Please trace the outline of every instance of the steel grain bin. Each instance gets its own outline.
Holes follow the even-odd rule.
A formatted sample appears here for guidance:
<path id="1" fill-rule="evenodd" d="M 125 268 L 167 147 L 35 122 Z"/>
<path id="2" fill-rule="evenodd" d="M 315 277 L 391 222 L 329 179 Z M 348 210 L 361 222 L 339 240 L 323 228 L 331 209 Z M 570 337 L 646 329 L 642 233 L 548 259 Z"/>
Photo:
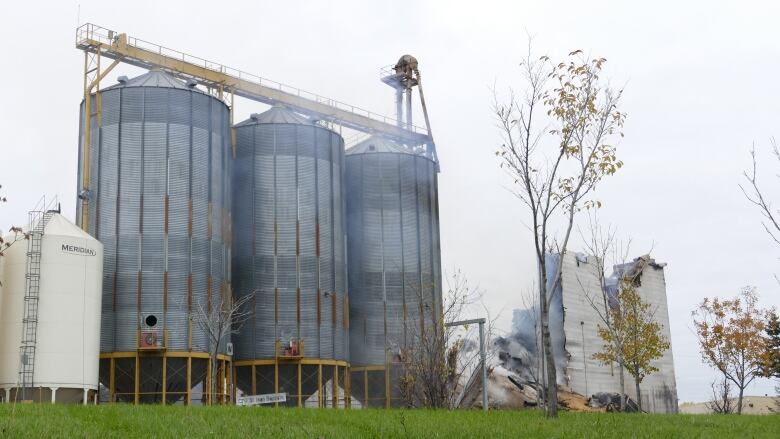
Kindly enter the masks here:
<path id="1" fill-rule="evenodd" d="M 281 106 L 272 108 L 236 125 L 237 151 L 233 172 L 234 204 L 233 208 L 234 228 L 233 283 L 236 296 L 254 293 L 251 318 L 244 323 L 235 337 L 235 359 L 240 360 L 273 359 L 284 355 L 284 349 L 302 341 L 300 356 L 316 361 L 328 359 L 347 360 L 347 301 L 345 255 L 343 177 L 344 143 L 341 135 Z"/>
<path id="2" fill-rule="evenodd" d="M 362 366 L 388 366 L 401 360 L 403 351 L 424 331 L 424 327 L 440 320 L 442 302 L 439 233 L 437 175 L 434 161 L 423 153 L 378 137 L 372 137 L 357 144 L 346 152 L 347 225 L 350 304 L 350 358 L 353 371 Z M 388 380 L 381 380 L 381 389 L 368 388 L 367 395 L 380 394 L 379 399 L 398 396 L 396 386 Z M 353 374 L 353 388 L 373 385 L 356 381 Z M 395 388 L 384 389 L 386 383 Z M 385 394 L 389 389 L 392 395 Z"/>
<path id="3" fill-rule="evenodd" d="M 79 201 L 77 215 L 80 225 L 86 219 L 86 230 L 102 242 L 105 249 L 101 336 L 101 349 L 107 362 L 101 364 L 101 380 L 119 400 L 135 398 L 140 390 L 140 401 L 158 401 L 167 390 L 167 399 L 174 401 L 189 395 L 188 378 L 191 387 L 202 381 L 207 363 L 198 359 L 188 363 L 193 352 L 207 353 L 211 351 L 206 332 L 192 322 L 199 304 L 205 309 L 229 292 L 230 132 L 228 107 L 221 101 L 161 71 L 152 71 L 132 79 L 121 77 L 118 84 L 101 91 L 90 99 L 91 135 L 88 162 L 89 187 L 81 189 L 79 197 L 88 199 L 86 216 Z M 79 184 L 85 172 L 84 153 L 81 140 L 79 151 Z M 116 372 L 109 371 L 108 359 L 113 353 L 116 359 Z M 141 367 L 140 386 L 133 387 L 136 367 Z M 142 350 L 146 351 L 139 360 L 134 359 Z M 81 118 L 87 117 L 82 103 Z M 181 373 L 186 364 L 192 370 Z"/>

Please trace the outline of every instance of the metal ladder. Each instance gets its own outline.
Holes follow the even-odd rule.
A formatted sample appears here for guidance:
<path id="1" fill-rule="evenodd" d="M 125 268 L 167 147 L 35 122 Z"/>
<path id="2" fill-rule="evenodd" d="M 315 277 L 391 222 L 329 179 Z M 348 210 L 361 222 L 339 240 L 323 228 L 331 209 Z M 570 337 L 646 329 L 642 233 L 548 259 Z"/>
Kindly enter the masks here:
<path id="1" fill-rule="evenodd" d="M 29 236 L 27 244 L 25 293 L 24 300 L 23 329 L 20 350 L 20 359 L 19 380 L 22 393 L 22 400 L 27 400 L 27 393 L 33 386 L 36 345 L 37 339 L 38 311 L 40 288 L 41 248 L 45 225 L 54 213 L 45 209 L 45 202 L 44 209 L 29 211 Z"/>

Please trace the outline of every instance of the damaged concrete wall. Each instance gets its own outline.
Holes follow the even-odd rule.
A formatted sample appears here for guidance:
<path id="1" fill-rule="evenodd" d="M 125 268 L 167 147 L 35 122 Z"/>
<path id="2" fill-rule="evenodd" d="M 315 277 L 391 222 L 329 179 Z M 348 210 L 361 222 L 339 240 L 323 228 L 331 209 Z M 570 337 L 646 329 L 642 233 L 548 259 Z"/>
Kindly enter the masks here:
<path id="1" fill-rule="evenodd" d="M 671 345 L 661 358 L 653 364 L 660 370 L 645 378 L 641 386 L 643 408 L 648 412 L 677 413 L 678 409 L 676 382 Z M 654 307 L 656 320 L 663 326 L 662 333 L 671 343 L 671 339 L 664 270 L 665 264 L 659 264 L 648 257 L 637 258 L 633 263 L 635 268 L 642 269 L 637 279 L 637 290 L 643 300 Z M 621 267 L 616 267 L 616 271 L 621 271 Z M 633 390 L 630 395 L 635 396 Z"/>
<path id="2" fill-rule="evenodd" d="M 602 322 L 587 297 L 599 304 L 603 303 L 595 257 L 571 253 L 567 253 L 563 259 L 562 281 L 563 329 L 568 360 L 565 369 L 566 383 L 573 391 L 588 396 L 598 392 L 619 392 L 619 370 L 617 364 L 604 366 L 592 358 L 593 354 L 601 350 L 603 343 L 597 332 L 597 325 Z M 632 269 L 640 270 L 637 291 L 643 299 L 656 308 L 656 319 L 663 327 L 663 334 L 671 340 L 663 264 L 657 264 L 651 259 L 638 259 L 631 263 L 615 267 L 617 273 Z M 670 348 L 655 364 L 659 371 L 645 379 L 641 385 L 643 409 L 650 412 L 677 413 L 677 397 L 672 352 Z M 626 372 L 626 392 L 631 398 L 636 399 L 632 377 Z"/>
<path id="3" fill-rule="evenodd" d="M 568 252 L 563 259 L 561 285 L 552 298 L 550 310 L 550 324 L 551 338 L 558 376 L 558 383 L 569 387 L 572 391 L 588 397 L 598 392 L 615 393 L 620 392 L 618 364 L 604 365 L 593 359 L 593 355 L 602 349 L 603 343 L 597 332 L 601 319 L 591 303 L 604 307 L 599 277 L 597 260 L 592 256 Z M 512 331 L 509 335 L 493 339 L 493 347 L 498 353 L 499 364 L 526 382 L 532 382 L 539 375 L 537 307 L 533 305 L 530 309 L 514 309 Z M 664 273 L 664 266 L 645 256 L 629 263 L 614 267 L 614 276 L 630 272 L 637 280 L 637 290 L 641 297 L 655 308 L 656 318 L 663 327 L 663 334 L 671 340 Z M 645 379 L 641 386 L 643 408 L 649 412 L 677 413 L 677 395 L 672 352 L 670 348 L 655 364 L 659 371 Z M 547 255 L 548 280 L 554 275 L 559 259 L 558 255 Z M 625 392 L 636 401 L 633 379 L 626 371 Z"/>
<path id="4" fill-rule="evenodd" d="M 566 384 L 575 392 L 588 396 L 598 392 L 619 392 L 619 370 L 617 365 L 606 366 L 593 359 L 593 355 L 601 350 L 603 343 L 597 332 L 597 326 L 601 321 L 588 298 L 601 307 L 602 296 L 598 273 L 598 267 L 593 256 L 588 257 L 580 254 L 568 253 L 564 256 L 561 282 L 562 290 L 562 302 L 564 310 L 563 328 L 568 359 L 566 367 Z"/>

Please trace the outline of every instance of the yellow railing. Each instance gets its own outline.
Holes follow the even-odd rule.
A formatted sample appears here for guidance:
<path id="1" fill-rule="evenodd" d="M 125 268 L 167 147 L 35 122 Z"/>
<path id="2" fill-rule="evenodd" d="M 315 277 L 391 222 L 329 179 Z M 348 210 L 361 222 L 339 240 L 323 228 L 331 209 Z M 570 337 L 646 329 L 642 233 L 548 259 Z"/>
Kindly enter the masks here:
<path id="1" fill-rule="evenodd" d="M 304 341 L 301 339 L 292 339 L 283 346 L 281 340 L 277 340 L 275 343 L 275 348 L 276 358 L 281 360 L 286 359 L 299 359 L 304 357 Z"/>
<path id="2" fill-rule="evenodd" d="M 87 23 L 78 27 L 76 31 L 76 47 L 83 50 L 110 52 L 110 47 L 119 45 L 121 41 L 128 46 L 171 59 L 187 63 L 199 68 L 224 75 L 235 79 L 237 83 L 244 81 L 260 86 L 273 89 L 277 91 L 359 116 L 394 127 L 398 126 L 398 120 L 352 105 L 348 104 L 256 75 L 215 62 L 172 49 L 134 37 L 124 35 L 112 30 L 91 23 Z M 407 130 L 411 134 L 426 137 L 428 133 L 426 128 L 415 126 Z M 111 53 L 103 53 L 109 57 Z"/>

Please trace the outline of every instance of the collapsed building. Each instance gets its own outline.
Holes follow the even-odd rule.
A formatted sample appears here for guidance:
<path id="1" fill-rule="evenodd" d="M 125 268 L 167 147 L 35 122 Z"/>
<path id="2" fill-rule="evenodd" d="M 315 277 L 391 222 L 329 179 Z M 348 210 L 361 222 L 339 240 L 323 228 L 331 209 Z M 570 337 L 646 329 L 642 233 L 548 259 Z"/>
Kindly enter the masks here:
<path id="1" fill-rule="evenodd" d="M 547 255 L 548 278 L 552 278 L 559 263 L 563 264 L 559 286 L 553 294 L 550 307 L 550 331 L 558 384 L 578 394 L 589 397 L 601 393 L 620 393 L 619 369 L 617 363 L 605 365 L 592 357 L 603 348 L 603 342 L 598 334 L 598 326 L 601 321 L 599 313 L 594 306 L 599 306 L 603 296 L 597 258 L 579 253 L 567 253 L 562 258 L 558 255 Z M 538 308 L 532 307 L 525 309 L 516 309 L 513 314 L 512 334 L 497 338 L 494 343 L 501 366 L 514 373 L 526 383 L 539 382 L 541 366 L 538 345 Z M 607 280 L 608 296 L 615 291 L 619 279 L 630 279 L 639 295 L 655 309 L 655 318 L 662 327 L 662 334 L 671 341 L 664 270 L 665 265 L 646 255 L 613 267 L 614 272 Z M 677 413 L 677 395 L 672 351 L 671 347 L 654 364 L 658 371 L 644 378 L 640 386 L 642 407 L 647 412 Z M 625 372 L 625 393 L 633 400 L 637 399 L 632 376 Z"/>

